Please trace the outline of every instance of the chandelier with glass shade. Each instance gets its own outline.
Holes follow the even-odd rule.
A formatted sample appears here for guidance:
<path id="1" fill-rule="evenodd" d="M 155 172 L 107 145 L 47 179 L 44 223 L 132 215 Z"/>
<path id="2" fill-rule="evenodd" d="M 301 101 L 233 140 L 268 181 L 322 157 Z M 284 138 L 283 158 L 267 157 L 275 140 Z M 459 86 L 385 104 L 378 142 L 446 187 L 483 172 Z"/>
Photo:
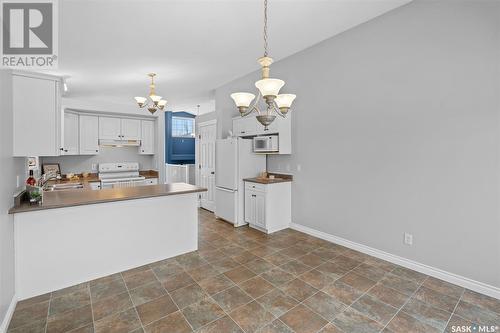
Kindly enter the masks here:
<path id="1" fill-rule="evenodd" d="M 156 73 L 148 73 L 147 75 L 151 78 L 151 82 L 149 86 L 150 89 L 149 94 L 149 99 L 144 97 L 135 97 L 135 99 L 140 109 L 141 108 L 147 107 L 148 111 L 153 115 L 158 109 L 162 110 L 166 107 L 167 101 L 163 100 L 161 96 L 156 95 L 155 91 L 155 87 L 154 78 L 156 75 Z"/>
<path id="2" fill-rule="evenodd" d="M 242 117 L 247 116 L 255 112 L 257 113 L 256 118 L 263 126 L 266 131 L 269 125 L 274 121 L 276 117 L 274 113 L 284 118 L 288 113 L 296 95 L 292 94 L 279 94 L 280 89 L 285 85 L 285 81 L 275 78 L 270 78 L 270 66 L 274 60 L 268 56 L 267 17 L 267 0 L 264 0 L 264 27 L 263 31 L 264 49 L 264 56 L 258 59 L 258 63 L 262 66 L 262 79 L 256 82 L 255 85 L 258 90 L 257 99 L 254 94 L 245 92 L 237 92 L 230 95 L 237 107 L 239 112 Z M 265 111 L 261 111 L 258 106 L 261 99 L 266 103 Z"/>

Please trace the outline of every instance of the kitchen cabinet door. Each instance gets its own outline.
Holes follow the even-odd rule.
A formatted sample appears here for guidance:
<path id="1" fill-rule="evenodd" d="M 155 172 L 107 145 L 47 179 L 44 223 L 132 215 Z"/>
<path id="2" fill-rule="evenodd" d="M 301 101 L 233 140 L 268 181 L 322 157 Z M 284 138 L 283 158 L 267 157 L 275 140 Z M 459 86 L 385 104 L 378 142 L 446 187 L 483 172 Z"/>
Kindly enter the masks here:
<path id="1" fill-rule="evenodd" d="M 79 147 L 80 145 L 79 154 L 82 155 L 95 155 L 99 154 L 99 119 L 97 116 L 85 115 L 80 115 L 79 128 Z"/>
<path id="2" fill-rule="evenodd" d="M 121 119 L 121 135 L 122 135 L 121 139 L 124 140 L 140 140 L 141 138 L 141 121 L 136 119 L 129 119 L 123 118 L 125 119 Z"/>
<path id="3" fill-rule="evenodd" d="M 61 155 L 78 155 L 79 151 L 79 114 L 64 112 L 63 131 L 63 138 Z"/>
<path id="4" fill-rule="evenodd" d="M 235 118 L 233 120 L 233 134 L 236 136 L 246 136 L 255 135 L 257 132 L 257 126 L 259 125 L 254 115 L 250 115 L 245 117 Z"/>
<path id="5" fill-rule="evenodd" d="M 255 203 L 254 206 L 255 206 L 254 211 L 254 224 L 260 227 L 265 228 L 266 226 L 266 197 L 265 193 L 257 192 L 256 190 L 254 200 Z"/>
<path id="6" fill-rule="evenodd" d="M 245 200 L 244 205 L 245 203 L 244 212 L 245 222 L 251 224 L 255 224 L 256 216 L 256 192 L 251 190 L 246 189 L 245 192 Z"/>
<path id="7" fill-rule="evenodd" d="M 121 119 L 113 117 L 99 117 L 99 139 L 110 140 L 121 140 Z"/>
<path id="8" fill-rule="evenodd" d="M 13 137 L 13 156 L 58 156 L 60 153 L 62 134 L 61 136 L 61 118 L 59 87 L 59 82 L 54 79 L 35 77 L 31 77 L 27 74 L 13 74 L 12 79 Z"/>
<path id="9" fill-rule="evenodd" d="M 147 121 L 143 120 L 142 122 L 141 120 L 141 146 L 139 147 L 140 151 L 139 150 L 140 154 L 146 155 L 150 155 L 155 154 L 155 138 L 154 121 Z"/>

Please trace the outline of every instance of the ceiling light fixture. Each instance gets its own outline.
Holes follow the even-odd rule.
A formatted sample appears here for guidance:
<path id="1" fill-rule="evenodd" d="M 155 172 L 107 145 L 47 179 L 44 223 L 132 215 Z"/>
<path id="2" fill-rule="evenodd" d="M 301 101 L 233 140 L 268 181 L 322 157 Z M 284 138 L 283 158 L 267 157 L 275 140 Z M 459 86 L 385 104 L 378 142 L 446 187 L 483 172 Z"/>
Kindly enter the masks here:
<path id="1" fill-rule="evenodd" d="M 266 131 L 269 125 L 275 120 L 276 116 L 272 114 L 273 112 L 284 118 L 288 113 L 296 95 L 292 94 L 279 94 L 280 89 L 284 86 L 285 82 L 282 80 L 269 77 L 270 70 L 270 66 L 273 62 L 272 58 L 268 57 L 267 15 L 267 0 L 264 0 L 264 27 L 263 31 L 264 49 L 264 56 L 258 59 L 258 63 L 262 66 L 262 79 L 254 83 L 258 90 L 258 95 L 256 99 L 254 94 L 251 93 L 239 92 L 231 94 L 231 97 L 234 101 L 242 117 L 247 116 L 253 112 L 257 112 L 257 119 L 263 126 Z M 262 97 L 267 106 L 265 112 L 261 112 L 257 105 Z M 254 104 L 250 104 L 255 99 Z"/>
<path id="2" fill-rule="evenodd" d="M 150 104 L 148 99 L 144 97 L 135 97 L 135 99 L 140 109 L 141 108 L 147 107 L 148 111 L 153 115 L 158 109 L 163 110 L 167 104 L 167 100 L 163 100 L 161 96 L 156 95 L 155 91 L 155 87 L 154 78 L 156 75 L 156 73 L 148 73 L 148 75 L 151 79 L 149 97 L 152 103 Z"/>

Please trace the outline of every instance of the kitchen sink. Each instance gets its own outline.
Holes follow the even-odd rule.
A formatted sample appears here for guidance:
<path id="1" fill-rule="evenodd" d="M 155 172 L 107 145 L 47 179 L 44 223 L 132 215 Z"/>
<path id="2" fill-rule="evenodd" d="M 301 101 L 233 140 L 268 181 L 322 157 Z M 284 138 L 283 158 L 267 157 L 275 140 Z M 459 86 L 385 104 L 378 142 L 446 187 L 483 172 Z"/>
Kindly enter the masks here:
<path id="1" fill-rule="evenodd" d="M 47 186 L 46 186 L 44 190 L 47 191 L 55 191 L 66 190 L 83 189 L 83 187 L 84 187 L 82 183 L 70 183 L 66 184 L 55 184 Z"/>

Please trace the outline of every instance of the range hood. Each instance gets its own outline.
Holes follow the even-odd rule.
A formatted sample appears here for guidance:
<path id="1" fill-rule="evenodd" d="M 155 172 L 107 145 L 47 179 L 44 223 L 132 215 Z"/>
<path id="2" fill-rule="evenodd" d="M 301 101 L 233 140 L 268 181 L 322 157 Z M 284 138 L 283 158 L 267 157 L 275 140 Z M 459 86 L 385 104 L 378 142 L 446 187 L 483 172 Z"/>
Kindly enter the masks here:
<path id="1" fill-rule="evenodd" d="M 99 144 L 100 146 L 117 147 L 136 147 L 140 146 L 141 141 L 139 140 L 107 140 L 101 139 L 99 140 Z"/>

